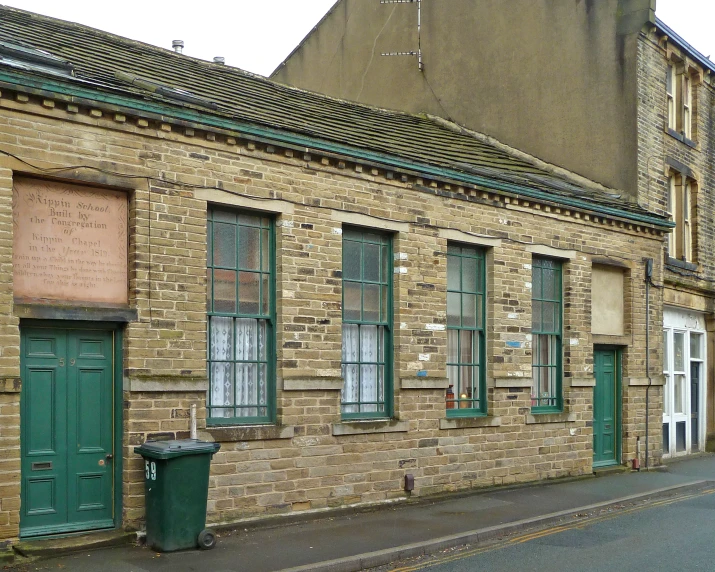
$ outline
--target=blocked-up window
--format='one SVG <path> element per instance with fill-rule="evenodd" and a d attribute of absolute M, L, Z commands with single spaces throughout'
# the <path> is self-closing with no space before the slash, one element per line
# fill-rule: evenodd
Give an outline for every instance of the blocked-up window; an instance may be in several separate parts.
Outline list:
<path fill-rule="evenodd" d="M 341 396 L 341 407 L 343 418 L 388 418 L 392 411 L 392 271 L 391 236 L 370 230 L 360 229 L 343 229 L 343 284 L 342 369 L 344 384 Z"/>
<path fill-rule="evenodd" d="M 207 423 L 212 424 L 262 423 L 274 421 L 275 416 L 275 347 L 274 268 L 273 223 L 271 219 L 251 212 L 235 211 L 213 208 L 208 211 L 207 294 L 208 326 L 208 365 L 209 387 L 207 403 Z"/>
<path fill-rule="evenodd" d="M 485 360 L 485 254 L 482 249 L 450 243 L 447 254 L 447 372 L 449 383 L 446 398 L 447 416 L 469 416 L 486 413 Z"/>
<path fill-rule="evenodd" d="M 562 392 L 562 315 L 563 311 L 562 294 L 562 263 L 557 260 L 535 256 L 532 261 L 532 371 L 533 383 L 531 399 L 532 411 L 537 412 L 560 411 L 563 405 Z"/>

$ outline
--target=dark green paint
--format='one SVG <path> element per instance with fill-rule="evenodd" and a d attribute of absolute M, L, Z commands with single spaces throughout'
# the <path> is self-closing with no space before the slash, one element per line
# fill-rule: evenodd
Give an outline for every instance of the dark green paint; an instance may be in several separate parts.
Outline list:
<path fill-rule="evenodd" d="M 114 332 L 105 330 L 38 327 L 23 327 L 21 341 L 21 372 L 23 381 L 21 399 L 21 460 L 22 480 L 21 536 L 25 537 L 100 528 L 114 527 L 116 510 L 114 490 L 116 463 L 112 456 L 118 451 L 115 428 L 115 375 L 116 345 Z"/>
<path fill-rule="evenodd" d="M 165 450 L 148 443 L 133 450 L 144 457 L 144 467 L 146 510 L 146 544 L 154 549 L 165 552 L 193 548 L 197 546 L 198 535 L 205 526 L 210 466 L 212 455 L 221 447 L 217 443 L 202 443 L 194 444 L 190 441 L 169 441 Z M 188 442 L 190 450 L 185 452 L 174 446 Z"/>
<path fill-rule="evenodd" d="M 594 351 L 594 375 L 596 382 L 594 390 L 593 421 L 593 468 L 618 464 L 620 439 L 620 402 L 619 398 L 620 388 L 620 363 L 618 351 L 614 349 L 600 349 Z"/>

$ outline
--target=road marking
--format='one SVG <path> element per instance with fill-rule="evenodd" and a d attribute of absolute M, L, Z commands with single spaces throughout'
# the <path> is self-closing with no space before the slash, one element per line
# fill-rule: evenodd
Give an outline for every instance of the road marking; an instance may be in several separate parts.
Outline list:
<path fill-rule="evenodd" d="M 566 531 L 576 529 L 584 529 L 589 526 L 624 515 L 651 508 L 660 507 L 715 493 L 715 488 L 710 488 L 695 493 L 648 503 L 642 505 L 616 511 L 603 515 L 589 518 L 585 516 L 582 520 L 569 524 L 556 526 L 534 532 L 528 533 L 512 538 L 496 542 L 486 546 L 465 551 L 461 551 L 457 554 L 434 559 L 427 562 L 405 567 L 391 569 L 390 572 L 414 572 L 447 563 L 466 559 L 482 553 L 499 550 L 512 546 Z"/>

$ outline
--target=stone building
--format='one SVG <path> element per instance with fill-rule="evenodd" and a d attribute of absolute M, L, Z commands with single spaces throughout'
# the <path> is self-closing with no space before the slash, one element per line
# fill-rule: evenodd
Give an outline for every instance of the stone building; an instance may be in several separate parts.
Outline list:
<path fill-rule="evenodd" d="M 713 311 L 715 268 L 715 235 L 712 228 L 715 175 L 712 158 L 715 133 L 713 126 L 713 63 L 656 17 L 656 0 L 543 1 L 453 0 L 447 3 L 429 1 L 403 5 L 356 0 L 341 0 L 273 75 L 274 79 L 334 96 L 414 113 L 425 112 L 443 116 L 622 192 L 632 201 L 653 212 L 669 216 L 677 225 L 664 250 L 664 336 L 667 348 L 664 364 L 651 362 L 648 377 L 653 382 L 665 374 L 665 408 L 663 420 L 663 456 L 683 455 L 704 450 L 707 438 L 715 437 L 715 388 L 713 382 Z M 381 53 L 415 51 L 415 56 L 385 56 Z M 417 8 L 422 12 L 418 31 Z"/>
<path fill-rule="evenodd" d="M 662 246 L 672 222 L 590 183 L 442 119 L 382 110 L 284 86 L 249 73 L 12 8 L 0 7 L 0 316 L 0 539 L 10 540 L 74 531 L 142 526 L 145 470 L 133 447 L 147 440 L 187 437 L 191 405 L 197 405 L 199 436 L 222 444 L 212 463 L 207 519 L 216 524 L 245 518 L 381 502 L 446 491 L 587 474 L 596 466 L 635 458 L 637 435 L 650 442 L 649 463 L 660 463 L 662 386 L 647 387 L 646 363 L 661 361 L 662 292 L 644 281 L 644 258 L 657 285 L 663 280 Z M 405 491 L 405 475 L 414 476 L 414 491 Z"/>

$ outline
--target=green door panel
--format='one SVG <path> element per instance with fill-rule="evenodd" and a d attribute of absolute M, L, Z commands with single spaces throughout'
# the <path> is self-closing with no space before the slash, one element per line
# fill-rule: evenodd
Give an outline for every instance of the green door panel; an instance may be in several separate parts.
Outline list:
<path fill-rule="evenodd" d="M 113 480 L 113 335 L 111 331 L 38 328 L 22 328 L 21 368 L 23 381 L 21 399 L 21 424 L 22 484 L 21 533 L 23 537 L 112 526 L 114 501 Z"/>
<path fill-rule="evenodd" d="M 594 372 L 596 384 L 594 389 L 593 420 L 593 450 L 594 454 L 593 465 L 595 467 L 618 464 L 618 445 L 620 433 L 618 403 L 618 374 L 618 356 L 616 350 L 596 350 L 594 354 Z"/>

